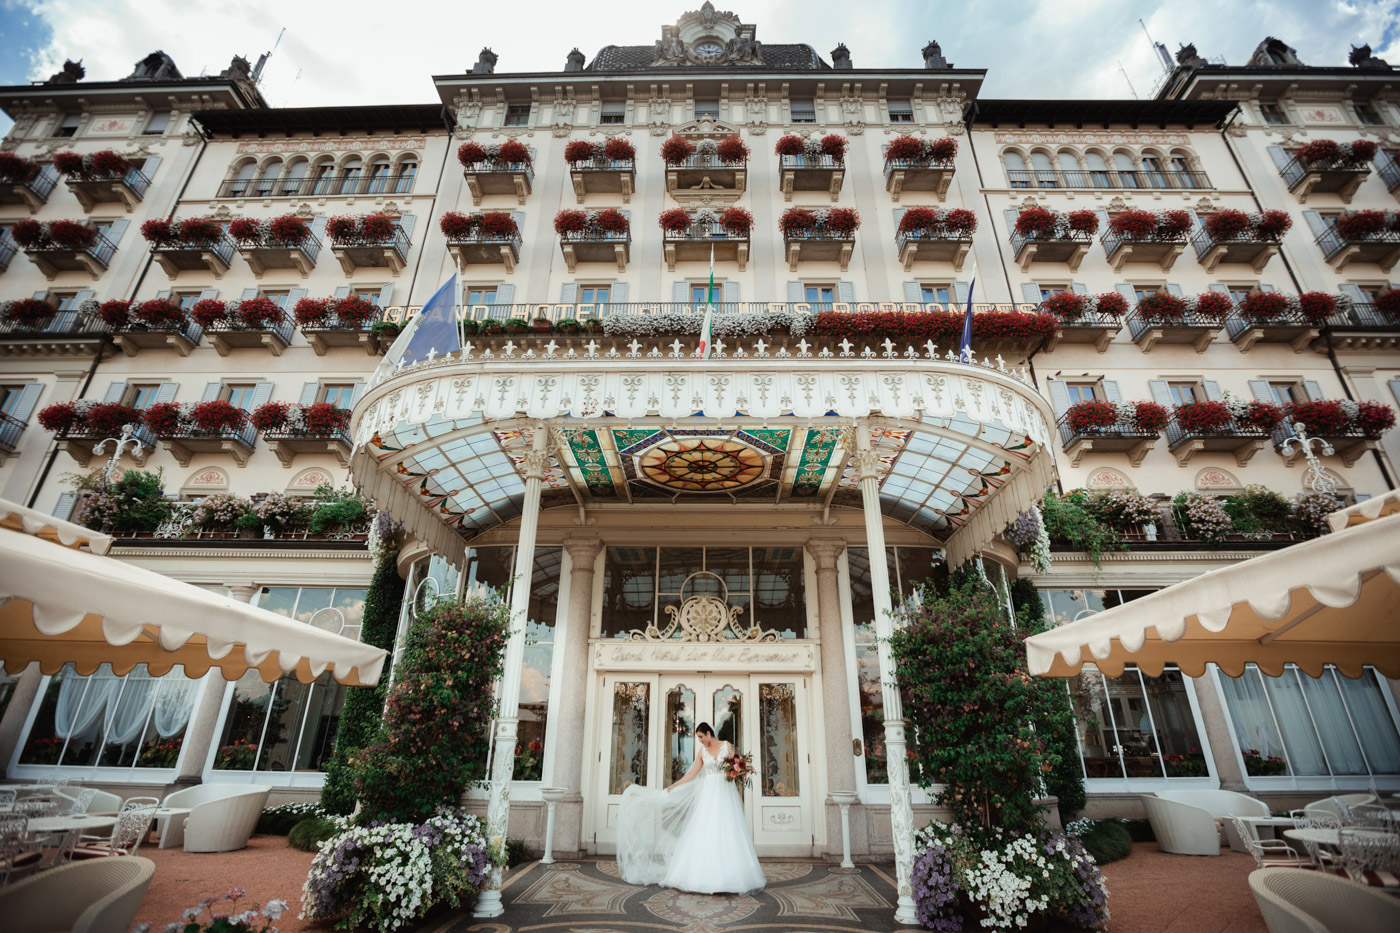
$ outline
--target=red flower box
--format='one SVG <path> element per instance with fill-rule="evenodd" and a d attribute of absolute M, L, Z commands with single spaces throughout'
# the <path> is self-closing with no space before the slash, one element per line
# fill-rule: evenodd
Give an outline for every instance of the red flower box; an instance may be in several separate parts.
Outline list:
<path fill-rule="evenodd" d="M 954 159 L 958 151 L 958 144 L 956 140 L 950 137 L 944 137 L 927 143 L 927 156 L 930 161 L 937 162 L 949 162 Z"/>
<path fill-rule="evenodd" d="M 216 242 L 222 234 L 222 228 L 218 222 L 208 217 L 192 217 L 181 221 L 179 225 L 179 239 L 185 243 L 196 244 L 208 244 Z"/>
<path fill-rule="evenodd" d="M 38 164 L 33 161 L 19 156 L 11 152 L 0 152 L 0 179 L 6 182 L 19 183 L 27 182 L 36 177 L 40 170 Z"/>
<path fill-rule="evenodd" d="M 1286 409 L 1289 422 L 1302 422 L 1308 433 L 1314 436 L 1337 436 L 1346 434 L 1351 426 L 1350 420 L 1339 401 L 1331 400 L 1290 403 Z"/>
<path fill-rule="evenodd" d="M 1098 313 L 1108 315 L 1116 318 L 1121 317 L 1129 311 L 1127 298 L 1121 292 L 1113 291 L 1094 296 L 1095 309 Z"/>
<path fill-rule="evenodd" d="M 816 215 L 813 210 L 801 207 L 790 207 L 784 211 L 780 218 L 779 226 L 784 237 L 800 236 L 814 229 L 816 225 Z"/>
<path fill-rule="evenodd" d="M 860 225 L 860 218 L 858 212 L 852 208 L 829 208 L 826 214 L 826 229 L 843 238 L 851 238 Z"/>
<path fill-rule="evenodd" d="M 272 431 L 285 427 L 290 418 L 291 406 L 288 402 L 272 401 L 263 404 L 253 411 L 250 417 L 250 421 L 254 428 L 260 431 Z"/>
<path fill-rule="evenodd" d="M 195 427 L 204 431 L 219 431 L 243 427 L 248 422 L 248 413 L 225 400 L 215 400 L 196 404 L 190 409 L 189 418 Z"/>
<path fill-rule="evenodd" d="M 844 136 L 837 134 L 828 134 L 821 138 L 820 143 L 823 154 L 839 164 L 843 164 L 845 155 L 848 145 L 848 140 Z"/>
<path fill-rule="evenodd" d="M 660 152 L 664 162 L 668 165 L 679 165 L 691 157 L 695 151 L 695 146 L 689 141 L 681 137 L 674 136 L 663 142 Z"/>
<path fill-rule="evenodd" d="M 470 236 L 476 226 L 476 217 L 467 215 L 457 212 L 447 212 L 440 218 L 440 230 L 448 240 L 464 239 Z"/>
<path fill-rule="evenodd" d="M 1319 139 L 1310 142 L 1301 148 L 1296 155 L 1297 159 L 1307 165 L 1317 162 L 1334 161 L 1340 158 L 1342 153 L 1341 147 L 1336 141 L 1329 139 Z"/>
<path fill-rule="evenodd" d="M 516 236 L 519 232 L 517 223 L 509 212 L 503 211 L 487 211 L 479 215 L 478 224 L 484 235 L 493 238 L 510 238 Z"/>
<path fill-rule="evenodd" d="M 746 161 L 750 154 L 749 148 L 738 135 L 733 135 L 720 140 L 716 148 L 716 153 L 721 162 L 728 164 L 733 164 Z"/>
<path fill-rule="evenodd" d="M 12 300 L 5 310 L 5 318 L 25 327 L 39 327 L 45 325 L 57 310 L 54 305 L 45 300 L 30 298 Z"/>
<path fill-rule="evenodd" d="M 969 237 L 977 229 L 977 217 L 971 210 L 956 208 L 946 212 L 943 218 L 943 225 L 953 238 Z"/>
<path fill-rule="evenodd" d="M 1057 216 L 1055 212 L 1039 206 L 1034 206 L 1021 210 L 1014 225 L 1015 233 L 1024 237 L 1047 236 L 1053 235 L 1057 222 Z"/>
<path fill-rule="evenodd" d="M 1369 438 L 1376 439 L 1396 425 L 1396 414 L 1393 408 L 1380 403 L 1364 401 L 1358 405 L 1359 410 L 1354 420 L 1357 427 Z"/>
<path fill-rule="evenodd" d="M 1164 239 L 1174 239 L 1182 236 L 1188 232 L 1191 228 L 1193 220 L 1191 213 L 1186 210 L 1178 209 L 1163 211 L 1158 220 L 1157 235 Z"/>
<path fill-rule="evenodd" d="M 328 218 L 325 226 L 326 234 L 332 241 L 336 241 L 354 238 L 357 232 L 358 226 L 356 217 L 347 215 L 338 215 Z"/>
<path fill-rule="evenodd" d="M 48 224 L 47 234 L 51 242 L 57 246 L 68 249 L 81 250 L 90 247 L 95 241 L 97 237 L 96 229 L 73 220 L 55 220 Z"/>
<path fill-rule="evenodd" d="M 388 214 L 380 212 L 368 214 L 361 217 L 359 221 L 359 231 L 364 238 L 371 241 L 381 241 L 388 240 L 393 237 L 398 222 Z"/>
<path fill-rule="evenodd" d="M 690 214 L 682 208 L 672 208 L 662 212 L 659 216 L 659 224 L 663 231 L 674 234 L 684 234 L 689 230 L 692 222 Z"/>
<path fill-rule="evenodd" d="M 1141 400 L 1129 403 L 1135 407 L 1133 417 L 1138 430 L 1144 433 L 1154 433 L 1159 432 L 1165 428 L 1169 422 L 1170 417 L 1166 407 L 1152 401 Z"/>
<path fill-rule="evenodd" d="M 1164 292 L 1157 292 L 1141 299 L 1137 304 L 1137 314 L 1147 320 L 1157 322 L 1180 322 L 1187 309 L 1187 303 L 1183 298 Z"/>
<path fill-rule="evenodd" d="M 131 302 L 123 300 L 109 300 L 101 304 L 98 311 L 98 318 L 111 327 L 118 329 L 126 327 L 130 320 L 130 310 Z"/>
<path fill-rule="evenodd" d="M 1174 416 L 1180 429 L 1189 433 L 1207 433 L 1229 425 L 1232 420 L 1231 412 L 1224 402 L 1211 400 L 1204 400 L 1177 405 L 1174 409 Z"/>
<path fill-rule="evenodd" d="M 182 419 L 181 406 L 173 402 L 161 402 L 149 406 L 141 415 L 142 422 L 158 437 L 167 437 L 178 433 Z"/>
<path fill-rule="evenodd" d="M 236 218 L 230 222 L 227 229 L 230 236 L 241 244 L 245 244 L 261 240 L 263 235 L 263 226 L 260 221 L 250 218 Z"/>
<path fill-rule="evenodd" d="M 900 220 L 898 232 L 908 234 L 918 233 L 932 235 L 937 227 L 943 222 L 944 214 L 936 208 L 920 207 L 914 207 L 905 211 Z"/>
<path fill-rule="evenodd" d="M 92 168 L 93 174 L 105 176 L 124 176 L 132 170 L 132 163 L 122 155 L 112 150 L 101 150 L 91 154 L 88 158 Z"/>
<path fill-rule="evenodd" d="M 735 236 L 745 237 L 749 235 L 753 224 L 753 215 L 747 210 L 740 207 L 731 206 L 721 211 L 719 215 L 719 222 L 726 232 Z"/>
<path fill-rule="evenodd" d="M 239 302 L 238 315 L 243 327 L 254 330 L 267 329 L 270 324 L 283 318 L 281 308 L 271 299 L 264 297 L 256 297 Z"/>
<path fill-rule="evenodd" d="M 315 327 L 325 324 L 329 311 L 329 301 L 325 299 L 301 298 L 296 303 L 293 309 L 293 316 L 298 325 Z"/>
<path fill-rule="evenodd" d="M 1283 315 L 1288 311 L 1288 301 L 1283 294 L 1276 292 L 1252 292 L 1240 302 L 1239 309 L 1248 319 L 1256 321 L 1263 321 Z"/>
<path fill-rule="evenodd" d="M 47 406 L 38 413 L 38 421 L 43 428 L 54 433 L 62 433 L 81 421 L 74 402 L 64 402 Z"/>
<path fill-rule="evenodd" d="M 529 148 L 524 144 L 515 140 L 508 140 L 499 147 L 499 158 L 501 162 L 512 165 L 521 164 L 531 164 L 532 158 Z"/>
<path fill-rule="evenodd" d="M 788 134 L 781 137 L 776 141 L 774 151 L 778 156 L 800 156 L 804 154 L 805 148 L 805 139 L 797 134 Z"/>
<path fill-rule="evenodd" d="M 1242 211 L 1234 209 L 1224 209 L 1206 217 L 1204 224 L 1206 230 L 1214 240 L 1236 240 L 1251 229 L 1251 221 L 1249 215 Z"/>
<path fill-rule="evenodd" d="M 331 436 L 342 431 L 348 426 L 350 411 L 338 408 L 328 402 L 321 402 L 304 407 L 302 411 L 304 423 L 308 434 L 320 437 Z"/>
<path fill-rule="evenodd" d="M 161 246 L 179 239 L 178 227 L 169 218 L 153 218 L 141 223 L 141 233 L 144 238 L 153 245 Z"/>
<path fill-rule="evenodd" d="M 907 135 L 893 138 L 887 145 L 885 151 L 885 161 L 917 161 L 923 156 L 925 143 L 920 139 Z"/>
<path fill-rule="evenodd" d="M 227 319 L 226 305 L 217 299 L 201 299 L 192 306 L 190 313 L 190 317 L 203 328 L 208 328 Z"/>
<path fill-rule="evenodd" d="M 1151 212 L 1143 210 L 1132 209 L 1120 212 L 1109 219 L 1109 228 L 1111 232 L 1123 238 L 1135 240 L 1145 239 L 1153 235 L 1157 228 L 1157 217 Z"/>
<path fill-rule="evenodd" d="M 1275 403 L 1259 400 L 1254 400 L 1249 403 L 1238 419 L 1241 425 L 1256 429 L 1265 433 L 1270 433 L 1282 423 L 1285 417 L 1284 409 Z"/>
<path fill-rule="evenodd" d="M 634 161 L 636 155 L 635 148 L 629 140 L 621 137 L 614 137 L 607 140 L 603 146 L 603 151 L 606 158 L 613 161 Z"/>
<path fill-rule="evenodd" d="M 1350 164 L 1363 165 L 1372 161 L 1377 153 L 1377 144 L 1370 140 L 1354 140 L 1350 145 L 1350 149 L 1347 160 Z"/>
<path fill-rule="evenodd" d="M 1196 296 L 1195 303 L 1195 310 L 1198 315 L 1215 321 L 1222 321 L 1233 311 L 1235 306 L 1233 301 L 1227 293 L 1211 291 Z"/>
<path fill-rule="evenodd" d="M 582 140 L 572 140 L 565 146 L 564 155 L 567 162 L 571 164 L 593 160 L 595 156 L 595 147 L 593 143 Z"/>
<path fill-rule="evenodd" d="M 85 415 L 86 427 L 98 436 L 119 435 L 124 425 L 140 423 L 142 413 L 137 409 L 115 403 L 101 403 L 90 406 Z"/>
<path fill-rule="evenodd" d="M 1074 434 L 1092 433 L 1114 428 L 1118 421 L 1118 410 L 1114 403 L 1102 400 L 1086 400 L 1071 405 L 1065 414 L 1066 422 Z"/>
<path fill-rule="evenodd" d="M 132 316 L 144 323 L 154 327 L 163 327 L 176 326 L 186 321 L 185 313 L 177 301 L 167 298 L 155 298 L 142 303 L 132 310 Z"/>
<path fill-rule="evenodd" d="M 1324 324 L 1330 319 L 1337 309 L 1337 299 L 1332 295 L 1324 292 L 1314 291 L 1304 293 L 1298 296 L 1298 304 L 1300 312 L 1311 323 L 1319 325 Z"/>
<path fill-rule="evenodd" d="M 1285 210 L 1271 209 L 1262 212 L 1258 217 L 1255 223 L 1256 232 L 1263 238 L 1277 239 L 1291 229 L 1293 222 L 1291 217 Z"/>
<path fill-rule="evenodd" d="M 293 214 L 288 214 L 273 218 L 268 224 L 268 231 L 272 238 L 285 244 L 292 245 L 299 245 L 310 236 L 310 228 L 305 219 Z"/>
<path fill-rule="evenodd" d="M 28 248 L 39 246 L 47 240 L 47 232 L 43 224 L 31 218 L 22 218 L 14 223 L 10 231 L 12 237 L 21 247 Z"/>
<path fill-rule="evenodd" d="M 601 232 L 612 234 L 626 234 L 630 228 L 628 217 L 620 210 L 616 208 L 607 208 L 597 212 L 594 218 L 594 223 Z"/>
<path fill-rule="evenodd" d="M 55 153 L 53 157 L 52 163 L 56 171 L 64 175 L 84 175 L 85 166 L 83 158 L 79 153 L 69 150 Z"/>
<path fill-rule="evenodd" d="M 1077 209 L 1066 214 L 1069 231 L 1091 235 L 1097 233 L 1099 226 L 1099 217 L 1095 211 L 1087 209 Z"/>
<path fill-rule="evenodd" d="M 1345 240 L 1362 239 L 1383 232 L 1387 224 L 1386 214 L 1378 210 L 1364 209 L 1341 214 L 1335 221 L 1335 229 Z"/>
<path fill-rule="evenodd" d="M 378 310 L 376 305 L 359 296 L 352 295 L 339 299 L 333 299 L 330 303 L 338 321 L 339 325 L 358 328 L 362 327 L 375 316 Z"/>
<path fill-rule="evenodd" d="M 483 146 L 475 142 L 466 142 L 460 146 L 457 153 L 459 161 L 463 166 L 469 168 L 485 160 L 487 153 Z"/>
<path fill-rule="evenodd" d="M 581 210 L 566 209 L 558 212 L 554 219 L 554 228 L 559 235 L 564 235 L 583 232 L 587 226 L 587 216 L 585 211 Z"/>
<path fill-rule="evenodd" d="M 1078 319 L 1086 309 L 1089 300 L 1088 296 L 1076 294 L 1069 291 L 1054 293 L 1044 300 L 1040 306 L 1041 311 L 1054 315 L 1059 319 L 1069 321 Z"/>
<path fill-rule="evenodd" d="M 1400 290 L 1394 289 L 1387 289 L 1378 293 L 1374 300 L 1374 306 L 1376 310 L 1388 316 L 1400 316 Z"/>

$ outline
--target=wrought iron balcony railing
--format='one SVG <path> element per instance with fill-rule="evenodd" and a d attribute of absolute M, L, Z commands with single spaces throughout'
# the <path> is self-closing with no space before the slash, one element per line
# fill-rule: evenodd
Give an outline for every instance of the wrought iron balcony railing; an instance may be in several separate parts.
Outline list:
<path fill-rule="evenodd" d="M 568 162 L 571 171 L 594 172 L 635 172 L 636 168 L 635 159 L 621 159 L 592 158 Z"/>
<path fill-rule="evenodd" d="M 68 179 L 70 183 L 100 182 L 105 183 L 120 183 L 125 185 L 137 199 L 143 198 L 150 185 L 150 179 L 139 169 L 133 167 L 124 173 L 114 172 L 73 176 Z"/>
<path fill-rule="evenodd" d="M 0 237 L 0 272 L 7 270 L 11 261 L 18 249 L 17 244 L 6 234 Z"/>
<path fill-rule="evenodd" d="M 12 181 L 0 183 L 0 203 L 28 203 L 32 210 L 46 202 L 58 182 L 59 174 L 52 164 L 43 164 L 34 178 L 23 181 Z"/>
<path fill-rule="evenodd" d="M 949 231 L 942 229 L 926 229 L 897 232 L 896 243 L 901 254 L 907 245 L 922 243 L 970 243 L 972 239 L 972 234 Z"/>
<path fill-rule="evenodd" d="M 105 323 L 95 316 L 78 310 L 60 311 L 36 326 L 12 320 L 0 319 L 0 339 L 11 338 L 28 338 L 37 335 L 96 336 L 108 333 L 110 329 Z"/>
<path fill-rule="evenodd" d="M 289 425 L 263 432 L 264 439 L 268 441 L 286 441 L 309 440 L 339 441 L 347 445 L 352 445 L 348 424 L 326 429 L 313 429 L 305 426 L 297 427 Z"/>
<path fill-rule="evenodd" d="M 1321 326 L 1307 319 L 1299 310 L 1288 308 L 1281 312 L 1264 317 L 1250 316 L 1237 306 L 1228 316 L 1225 322 L 1228 335 L 1233 340 L 1254 329 L 1266 327 L 1279 328 L 1313 328 Z"/>
<path fill-rule="evenodd" d="M 560 233 L 560 241 L 566 243 L 597 243 L 630 244 L 631 240 L 630 230 L 622 231 L 611 231 L 584 230 Z"/>
<path fill-rule="evenodd" d="M 1011 188 L 1045 188 L 1054 189 L 1071 188 L 1175 190 L 1197 190 L 1213 188 L 1207 173 L 1196 171 L 1156 171 L 1107 169 L 1083 171 L 1047 169 L 1043 170 L 1006 170 Z"/>
<path fill-rule="evenodd" d="M 1400 314 L 1383 311 L 1374 304 L 1353 302 L 1349 311 L 1335 314 L 1329 322 L 1329 326 L 1335 329 L 1363 329 L 1393 331 L 1400 330 Z"/>
<path fill-rule="evenodd" d="M 1304 161 L 1299 157 L 1295 157 L 1279 170 L 1291 191 L 1297 188 L 1311 174 L 1322 173 L 1339 176 L 1357 176 L 1364 177 L 1370 173 L 1370 165 L 1345 158 Z"/>
<path fill-rule="evenodd" d="M 321 247 L 321 241 L 314 236 L 309 234 L 299 240 L 287 240 L 278 238 L 269 233 L 257 239 L 237 242 L 238 248 L 245 250 L 295 250 L 305 257 L 310 264 L 314 265 Z"/>
<path fill-rule="evenodd" d="M 232 440 L 251 450 L 256 443 L 257 429 L 250 424 L 237 427 L 228 426 L 215 428 L 201 428 L 191 423 L 183 423 L 171 429 L 154 432 L 156 437 L 163 441 L 200 440 Z"/>
<path fill-rule="evenodd" d="M 81 254 L 87 256 L 105 269 L 108 265 L 117 247 L 101 233 L 96 233 L 91 242 L 83 246 L 75 246 L 56 243 L 51 241 L 32 246 L 23 247 L 26 253 L 40 256 L 60 254 Z"/>
<path fill-rule="evenodd" d="M 1393 193 L 1400 189 L 1400 164 L 1390 159 L 1386 159 L 1378 163 L 1379 175 L 1386 185 L 1388 190 Z"/>
<path fill-rule="evenodd" d="M 1237 237 L 1218 240 L 1203 227 L 1191 236 L 1191 241 L 1198 258 L 1202 258 L 1218 247 L 1223 245 L 1260 246 L 1278 245 L 1280 241 L 1278 237 L 1267 237 L 1248 231 Z"/>
<path fill-rule="evenodd" d="M 938 160 L 940 159 L 887 159 L 884 164 L 884 174 L 887 180 L 897 171 L 922 170 L 945 171 L 953 171 L 955 167 L 955 159 Z"/>
<path fill-rule="evenodd" d="M 828 155 L 811 156 L 801 155 L 780 155 L 780 170 L 841 170 L 845 168 L 843 159 L 838 159 Z"/>
<path fill-rule="evenodd" d="M 751 238 L 749 233 L 735 233 L 727 229 L 718 222 L 710 222 L 701 221 L 692 223 L 685 231 L 678 231 L 667 229 L 663 231 L 664 241 L 738 241 L 747 242 Z"/>
<path fill-rule="evenodd" d="M 1383 248 L 1387 246 L 1400 246 L 1400 231 L 1386 229 L 1369 234 L 1345 235 L 1334 225 L 1317 236 L 1315 241 L 1321 249 L 1325 259 L 1330 260 L 1350 246 L 1361 246 L 1369 244 L 1379 244 Z"/>
<path fill-rule="evenodd" d="M 219 187 L 217 197 L 242 199 L 255 198 L 356 196 L 370 194 L 407 194 L 412 192 L 415 174 L 368 174 L 353 172 L 329 174 L 317 177 L 308 176 L 268 179 L 233 178 L 224 180 Z"/>
<path fill-rule="evenodd" d="M 6 413 L 0 413 L 0 450 L 12 453 L 17 449 L 19 440 L 25 428 L 25 424 Z"/>
<path fill-rule="evenodd" d="M 1218 331 L 1222 326 L 1222 321 L 1215 317 L 1188 310 L 1179 315 L 1147 315 L 1134 308 L 1127 316 L 1127 321 L 1131 335 L 1136 338 L 1148 330 L 1155 328 L 1194 329 Z"/>
<path fill-rule="evenodd" d="M 747 169 L 747 158 L 733 161 L 725 161 L 715 153 L 697 152 L 680 162 L 666 165 L 667 170 L 696 169 L 741 170 Z"/>
<path fill-rule="evenodd" d="M 293 322 L 284 314 L 277 318 L 258 324 L 246 324 L 236 318 L 226 318 L 212 323 L 204 330 L 210 334 L 272 333 L 285 343 L 290 344 L 294 328 Z"/>
<path fill-rule="evenodd" d="M 465 235 L 449 237 L 447 241 L 449 245 L 491 245 L 512 246 L 518 254 L 522 239 L 520 233 L 502 234 L 487 233 L 479 228 L 475 228 Z"/>
<path fill-rule="evenodd" d="M 1013 251 L 1013 256 L 1019 258 L 1025 247 L 1029 244 L 1045 245 L 1052 244 L 1083 244 L 1092 242 L 1093 234 L 1086 231 L 1062 230 L 1057 230 L 1048 235 L 1019 233 L 1012 229 L 1009 241 Z"/>
<path fill-rule="evenodd" d="M 1184 247 L 1188 240 L 1186 232 L 1173 236 L 1164 236 L 1154 233 L 1143 235 L 1136 235 L 1124 233 L 1119 233 L 1110 229 L 1101 234 L 1100 241 L 1104 247 L 1106 254 L 1111 258 L 1122 246 L 1151 245 L 1179 245 Z"/>
<path fill-rule="evenodd" d="M 199 323 L 188 317 L 181 320 L 158 323 L 151 323 L 134 320 L 111 330 L 115 334 L 138 334 L 142 333 L 163 334 L 173 334 L 184 338 L 193 344 L 197 344 L 201 339 L 204 329 Z"/>
<path fill-rule="evenodd" d="M 1116 422 L 1108 426 L 1075 426 L 1071 424 L 1069 412 L 1061 416 L 1057 422 L 1063 446 L 1067 448 L 1076 441 L 1087 438 L 1105 438 L 1129 440 L 1145 440 L 1158 437 L 1161 432 L 1156 430 L 1144 430 L 1136 424 L 1134 410 L 1123 405 Z"/>
<path fill-rule="evenodd" d="M 1180 424 L 1174 413 L 1166 428 L 1169 449 L 1173 449 L 1190 439 L 1264 439 L 1269 436 L 1267 432 L 1259 428 L 1240 424 L 1233 420 L 1227 423 L 1208 428 L 1187 429 Z"/>
<path fill-rule="evenodd" d="M 225 233 L 221 233 L 216 240 L 194 240 L 174 239 L 159 243 L 152 243 L 152 253 L 209 252 L 226 266 L 231 263 L 234 249 L 234 241 Z"/>

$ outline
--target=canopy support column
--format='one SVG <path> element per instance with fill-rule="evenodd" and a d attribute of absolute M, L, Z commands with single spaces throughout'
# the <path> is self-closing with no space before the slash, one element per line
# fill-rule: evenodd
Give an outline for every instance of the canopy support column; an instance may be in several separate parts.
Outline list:
<path fill-rule="evenodd" d="M 530 588 L 541 498 L 543 476 L 550 460 L 547 450 L 548 432 L 541 424 L 535 428 L 531 451 L 524 456 L 525 490 L 512 578 L 509 630 L 505 653 L 487 812 L 486 836 L 489 844 L 504 852 L 507 834 L 509 810 L 509 788 L 513 773 L 518 727 L 518 712 Z M 493 866 L 473 912 L 473 917 L 496 917 L 504 913 L 501 896 L 502 868 Z"/>
<path fill-rule="evenodd" d="M 179 771 L 172 786 L 178 787 L 201 784 L 209 749 L 220 726 L 219 715 L 228 683 L 219 669 L 214 666 L 206 675 L 194 708 L 191 713 L 183 742 Z M 233 598 L 250 604 L 262 588 L 257 584 L 231 584 L 225 584 Z"/>
<path fill-rule="evenodd" d="M 878 476 L 879 454 L 871 449 L 868 424 L 859 423 L 856 428 L 857 451 L 852 456 L 859 472 L 868 549 L 884 717 L 885 741 L 898 898 L 895 918 L 898 923 L 913 926 L 917 921 L 912 892 L 912 871 L 914 828 L 910 801 L 905 732 L 901 697 L 897 687 L 889 640 L 893 633 L 891 592 L 879 497 Z"/>
<path fill-rule="evenodd" d="M 581 792 L 584 766 L 582 742 L 576 738 L 585 734 L 588 725 L 585 699 L 588 682 L 588 662 L 596 563 L 603 546 L 601 538 L 569 537 L 562 542 L 571 562 L 567 618 L 563 638 L 564 667 L 557 698 L 551 706 L 561 714 L 558 735 L 569 737 L 558 743 L 554 750 L 551 780 L 553 785 L 567 792 L 560 802 L 555 827 L 555 852 L 573 853 L 582 852 L 583 799 Z"/>

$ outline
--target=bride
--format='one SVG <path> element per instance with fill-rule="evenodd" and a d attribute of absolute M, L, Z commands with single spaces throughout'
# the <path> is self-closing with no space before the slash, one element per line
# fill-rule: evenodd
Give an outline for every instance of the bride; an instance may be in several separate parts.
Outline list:
<path fill-rule="evenodd" d="M 703 722 L 694 730 L 699 746 L 694 763 L 683 777 L 662 791 L 634 784 L 624 791 L 617 822 L 617 861 L 621 877 L 630 884 L 656 884 L 696 893 L 753 893 L 765 887 L 765 877 L 757 858 L 737 788 L 725 779 L 722 762 L 732 752 L 728 742 L 719 742 L 709 724 Z"/>

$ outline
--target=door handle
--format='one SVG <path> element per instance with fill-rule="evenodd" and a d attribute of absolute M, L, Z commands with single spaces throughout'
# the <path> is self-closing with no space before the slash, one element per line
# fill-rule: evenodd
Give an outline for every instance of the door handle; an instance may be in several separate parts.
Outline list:
<path fill-rule="evenodd" d="M 862 739 L 857 738 L 853 740 L 853 753 L 855 757 L 861 757 L 863 754 L 863 748 Z"/>

